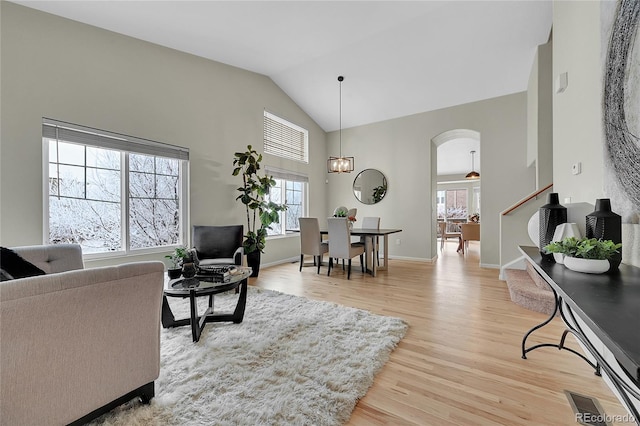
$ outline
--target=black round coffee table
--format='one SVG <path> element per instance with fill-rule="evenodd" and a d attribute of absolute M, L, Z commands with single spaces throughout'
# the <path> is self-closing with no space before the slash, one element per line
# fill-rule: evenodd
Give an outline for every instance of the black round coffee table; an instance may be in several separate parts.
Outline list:
<path fill-rule="evenodd" d="M 198 275 L 192 278 L 180 278 L 168 281 L 165 286 L 162 309 L 162 326 L 167 328 L 191 325 L 193 341 L 197 342 L 207 322 L 225 322 L 242 323 L 246 304 L 247 286 L 247 279 L 252 273 L 251 268 L 238 267 L 236 272 L 223 279 L 216 276 Z M 214 295 L 239 288 L 238 302 L 233 313 L 214 313 Z M 190 298 L 190 318 L 175 319 L 166 297 Z M 208 308 L 200 317 L 198 313 L 197 297 L 209 296 Z"/>

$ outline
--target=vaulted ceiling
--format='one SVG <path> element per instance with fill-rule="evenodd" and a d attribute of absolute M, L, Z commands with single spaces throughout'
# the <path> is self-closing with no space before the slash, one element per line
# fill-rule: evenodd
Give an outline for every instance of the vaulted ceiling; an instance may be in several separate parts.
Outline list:
<path fill-rule="evenodd" d="M 18 0 L 19 4 L 269 76 L 284 91 L 327 132 L 339 128 L 339 97 L 338 74 L 345 77 L 342 87 L 342 127 L 346 128 L 514 93 L 526 90 L 536 47 L 549 41 L 552 19 L 552 0 L 454 1 L 234 1 L 44 1 Z"/>

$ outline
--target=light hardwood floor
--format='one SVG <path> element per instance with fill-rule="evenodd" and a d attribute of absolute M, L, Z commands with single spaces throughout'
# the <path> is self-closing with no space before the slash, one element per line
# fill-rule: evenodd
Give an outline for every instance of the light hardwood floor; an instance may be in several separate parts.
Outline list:
<path fill-rule="evenodd" d="M 523 333 L 547 317 L 520 307 L 510 301 L 506 284 L 498 279 L 498 270 L 479 268 L 479 245 L 473 241 L 465 257 L 455 252 L 457 242 L 450 241 L 435 263 L 391 260 L 389 271 L 380 272 L 376 278 L 361 273 L 356 259 L 350 281 L 339 267 L 327 278 L 325 265 L 318 276 L 312 265 L 299 272 L 298 262 L 261 269 L 259 277 L 250 280 L 250 285 L 364 309 L 383 315 L 401 317 L 409 323 L 409 330 L 376 378 L 373 386 L 358 403 L 352 415 L 349 425 L 572 425 L 577 423 L 563 390 L 597 397 L 608 415 L 622 415 L 626 412 L 601 378 L 582 360 L 570 353 L 552 348 L 542 348 L 528 354 L 528 360 L 521 359 L 520 345 Z M 564 329 L 559 318 L 530 338 L 530 343 L 556 342 Z M 570 346 L 579 348 L 573 339 Z"/>

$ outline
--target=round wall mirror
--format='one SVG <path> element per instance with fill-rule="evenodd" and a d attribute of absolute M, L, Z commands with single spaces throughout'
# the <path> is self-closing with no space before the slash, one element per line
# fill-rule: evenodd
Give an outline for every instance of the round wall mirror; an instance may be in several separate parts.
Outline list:
<path fill-rule="evenodd" d="M 375 169 L 365 169 L 358 174 L 354 180 L 353 185 L 353 191 L 356 198 L 361 202 L 365 204 L 375 204 L 382 200 L 386 195 L 388 186 L 386 177 L 383 173 Z"/>

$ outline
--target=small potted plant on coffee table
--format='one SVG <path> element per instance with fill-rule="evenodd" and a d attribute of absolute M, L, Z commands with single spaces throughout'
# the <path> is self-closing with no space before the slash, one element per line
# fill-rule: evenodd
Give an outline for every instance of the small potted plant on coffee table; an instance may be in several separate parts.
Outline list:
<path fill-rule="evenodd" d="M 610 268 L 609 259 L 618 252 L 622 245 L 609 240 L 601 240 L 594 238 L 582 238 L 568 237 L 562 240 L 553 242 L 543 248 L 550 253 L 557 253 L 565 255 L 564 260 L 564 265 L 568 268 L 575 271 L 589 273 L 600 273 L 607 272 Z"/>
<path fill-rule="evenodd" d="M 182 266 L 181 264 L 184 259 L 189 256 L 188 249 L 185 247 L 176 247 L 170 255 L 166 255 L 165 258 L 169 259 L 171 264 L 168 269 L 167 272 L 170 279 L 176 279 L 180 277 L 182 272 Z"/>

